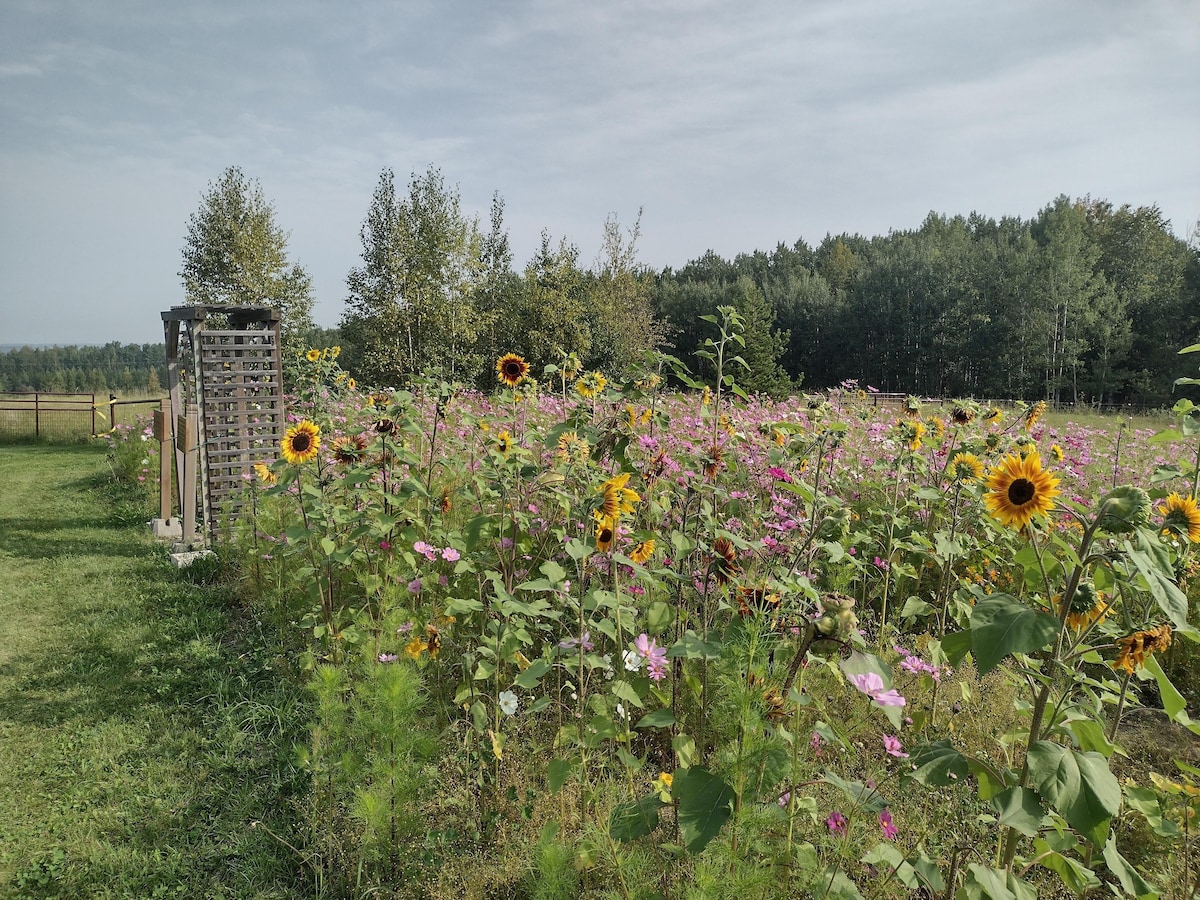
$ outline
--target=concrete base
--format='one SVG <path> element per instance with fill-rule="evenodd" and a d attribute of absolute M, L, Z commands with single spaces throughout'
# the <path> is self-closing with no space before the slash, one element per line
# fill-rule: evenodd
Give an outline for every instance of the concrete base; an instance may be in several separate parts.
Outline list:
<path fill-rule="evenodd" d="M 174 567 L 180 569 L 191 566 L 197 559 L 215 556 L 214 551 L 207 549 L 193 551 L 175 552 L 170 555 L 171 562 Z"/>
<path fill-rule="evenodd" d="M 179 541 L 182 537 L 182 522 L 178 519 L 165 519 L 157 518 L 150 521 L 149 525 L 153 536 L 157 539 Z"/>

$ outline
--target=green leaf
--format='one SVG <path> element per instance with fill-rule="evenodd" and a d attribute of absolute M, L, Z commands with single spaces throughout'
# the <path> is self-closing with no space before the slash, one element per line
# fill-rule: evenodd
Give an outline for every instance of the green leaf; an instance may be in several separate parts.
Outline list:
<path fill-rule="evenodd" d="M 905 773 L 905 777 L 913 779 L 928 787 L 939 787 L 962 782 L 967 776 L 969 769 L 969 759 L 953 747 L 948 738 L 934 743 L 921 745 L 911 755 L 910 762 L 913 767 L 912 771 Z"/>
<path fill-rule="evenodd" d="M 822 900 L 864 900 L 857 887 L 840 869 L 830 867 L 826 869 L 821 878 L 821 883 L 828 886 Z"/>
<path fill-rule="evenodd" d="M 1060 626 L 1058 618 L 1047 613 L 1032 609 L 1007 594 L 995 594 L 977 603 L 971 615 L 970 626 L 972 649 L 980 675 L 989 674 L 1005 656 L 1015 653 L 1027 653 L 1042 649 L 1057 636 Z"/>
<path fill-rule="evenodd" d="M 667 656 L 672 657 L 685 657 L 689 659 L 701 659 L 708 660 L 719 659 L 721 655 L 721 642 L 705 642 L 694 630 L 688 629 L 679 640 L 668 649 Z"/>
<path fill-rule="evenodd" d="M 1146 881 L 1142 877 L 1137 871 L 1119 852 L 1114 838 L 1110 837 L 1106 843 L 1103 852 L 1103 858 L 1111 873 L 1116 876 L 1126 894 L 1136 897 L 1140 900 L 1159 897 L 1159 893 L 1157 889 Z"/>
<path fill-rule="evenodd" d="M 668 708 L 663 708 L 644 715 L 636 724 L 635 728 L 662 727 L 668 727 L 675 724 L 676 720 L 672 709 Z"/>
<path fill-rule="evenodd" d="M 1136 535 L 1137 548 L 1127 541 L 1123 544 L 1128 556 L 1145 580 L 1152 596 L 1177 629 L 1187 629 L 1188 600 L 1174 582 L 1174 575 L 1168 551 L 1164 545 L 1148 529 L 1139 529 Z"/>
<path fill-rule="evenodd" d="M 851 781 L 843 779 L 834 773 L 827 770 L 823 774 L 820 780 L 836 787 L 842 792 L 851 806 L 855 808 L 861 808 L 872 813 L 877 813 L 883 810 L 888 804 L 886 799 L 874 788 L 857 781 Z"/>
<path fill-rule="evenodd" d="M 991 805 L 996 812 L 999 825 L 1011 827 L 1023 835 L 1032 837 L 1038 834 L 1045 812 L 1035 792 L 1022 787 L 1016 786 L 1003 791 L 991 799 Z"/>
<path fill-rule="evenodd" d="M 957 667 L 971 649 L 972 639 L 970 628 L 944 635 L 940 642 L 940 647 L 950 665 Z"/>
<path fill-rule="evenodd" d="M 671 792 L 678 805 L 678 821 L 681 835 L 688 853 L 698 854 L 719 832 L 731 815 L 731 802 L 735 795 L 733 788 L 717 776 L 700 767 L 691 767 L 675 771 Z"/>
<path fill-rule="evenodd" d="M 1174 686 L 1156 658 L 1152 656 L 1147 656 L 1143 664 L 1144 671 L 1153 676 L 1157 682 L 1164 710 L 1170 719 L 1183 725 L 1196 734 L 1200 734 L 1200 724 L 1190 719 L 1186 712 L 1186 700 Z"/>
<path fill-rule="evenodd" d="M 644 702 L 641 697 L 630 683 L 626 681 L 618 681 L 614 683 L 612 690 L 613 695 L 630 703 L 638 708 L 644 708 Z"/>
<path fill-rule="evenodd" d="M 563 786 L 572 773 L 573 768 L 573 764 L 570 760 L 552 759 L 549 764 L 548 769 L 548 789 L 550 793 L 557 793 Z"/>
<path fill-rule="evenodd" d="M 1068 727 L 1083 751 L 1093 751 L 1098 752 L 1106 758 L 1110 757 L 1117 747 L 1108 740 L 1100 723 L 1089 717 L 1082 717 L 1068 723 Z"/>
<path fill-rule="evenodd" d="M 1112 818 L 1120 811 L 1121 789 L 1105 758 L 1096 752 L 1081 753 L 1048 741 L 1037 741 L 1028 748 L 1027 759 L 1030 777 L 1040 794 L 1077 830 L 1099 847 L 1106 842 Z"/>
<path fill-rule="evenodd" d="M 539 659 L 532 662 L 530 666 L 524 671 L 519 674 L 514 680 L 515 685 L 524 689 L 529 690 L 537 687 L 541 679 L 551 669 L 551 664 L 547 661 L 543 659 Z"/>
<path fill-rule="evenodd" d="M 1065 885 L 1076 895 L 1081 895 L 1100 884 L 1094 872 L 1076 860 L 1052 850 L 1045 840 L 1036 840 L 1033 845 L 1035 854 L 1039 857 L 1039 864 L 1057 873 L 1062 879 Z"/>
<path fill-rule="evenodd" d="M 648 834 L 658 827 L 659 821 L 658 811 L 665 805 L 656 793 L 636 801 L 629 801 L 616 805 L 611 812 L 608 829 L 611 837 L 622 842 L 628 842 Z"/>

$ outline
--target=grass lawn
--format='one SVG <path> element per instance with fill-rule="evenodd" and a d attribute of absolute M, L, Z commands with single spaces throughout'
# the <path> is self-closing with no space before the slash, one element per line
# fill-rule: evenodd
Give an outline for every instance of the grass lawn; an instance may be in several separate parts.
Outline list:
<path fill-rule="evenodd" d="M 142 503 L 112 484 L 103 447 L 30 445 L 0 448 L 0 897 L 296 897 L 313 893 L 296 847 L 294 805 L 306 782 L 294 761 L 303 701 L 271 668 L 270 639 L 218 584 L 198 584 L 201 573 L 181 576 L 147 535 Z"/>

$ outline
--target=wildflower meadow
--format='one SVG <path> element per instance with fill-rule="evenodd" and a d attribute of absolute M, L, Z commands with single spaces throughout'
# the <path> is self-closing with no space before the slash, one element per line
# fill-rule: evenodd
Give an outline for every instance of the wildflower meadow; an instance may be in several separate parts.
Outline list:
<path fill-rule="evenodd" d="M 516 352 L 495 360 L 496 390 L 487 394 L 427 377 L 384 391 L 354 385 L 332 349 L 306 354 L 277 463 L 246 474 L 249 499 L 221 551 L 264 618 L 277 626 L 281 669 L 308 683 L 309 741 L 298 749 L 311 789 L 298 800 L 310 835 L 302 856 L 318 892 L 330 896 L 923 897 L 1192 896 L 1197 880 L 1190 823 L 1200 802 L 1200 770 L 1194 744 L 1195 638 L 1200 417 L 1182 400 L 1167 427 L 1076 425 L 1036 404 L 999 407 L 971 401 L 880 403 L 867 384 L 778 401 L 748 397 L 738 385 L 737 320 L 724 311 L 708 350 L 717 378 L 698 384 L 672 358 L 655 353 L 629 378 L 582 370 L 570 356 L 536 374 Z M 1134 745 L 1149 709 L 1156 740 Z"/>

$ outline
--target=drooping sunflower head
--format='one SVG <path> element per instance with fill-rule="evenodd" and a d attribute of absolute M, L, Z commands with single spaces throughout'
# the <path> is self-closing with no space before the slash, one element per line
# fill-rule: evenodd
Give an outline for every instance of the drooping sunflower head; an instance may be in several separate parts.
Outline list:
<path fill-rule="evenodd" d="M 363 459 L 368 442 L 365 435 L 360 435 L 338 437 L 333 441 L 332 451 L 335 461 L 343 465 L 347 465 Z"/>
<path fill-rule="evenodd" d="M 597 550 L 603 553 L 607 553 L 611 551 L 615 537 L 616 529 L 616 522 L 612 519 L 596 514 L 595 519 L 595 541 Z"/>
<path fill-rule="evenodd" d="M 1059 478 L 1042 468 L 1040 455 L 1034 449 L 1024 456 L 1016 452 L 1003 458 L 993 471 L 988 480 L 988 491 L 985 495 L 984 500 L 990 514 L 1005 526 L 1017 529 L 1025 529 L 1035 515 L 1047 515 L 1054 505 L 1054 499 L 1060 492 L 1058 488 Z"/>
<path fill-rule="evenodd" d="M 384 416 L 377 420 L 374 425 L 374 429 L 379 435 L 389 436 L 395 434 L 398 429 L 397 423 L 389 417 Z"/>
<path fill-rule="evenodd" d="M 961 482 L 973 482 L 982 481 L 984 476 L 984 469 L 982 461 L 972 453 L 966 452 L 958 452 L 951 460 L 947 471 L 952 481 Z"/>
<path fill-rule="evenodd" d="M 997 424 L 1003 420 L 1003 410 L 999 407 L 993 406 L 984 414 L 984 420 L 990 424 Z"/>
<path fill-rule="evenodd" d="M 944 439 L 945 431 L 945 422 L 940 416 L 932 416 L 927 419 L 927 429 L 934 439 L 940 442 Z"/>
<path fill-rule="evenodd" d="M 1146 658 L 1156 651 L 1160 652 L 1170 646 L 1172 639 L 1172 632 L 1170 626 L 1164 623 L 1156 628 L 1138 631 L 1117 640 L 1118 652 L 1117 658 L 1112 664 L 1114 668 L 1120 669 L 1131 675 L 1144 664 Z"/>
<path fill-rule="evenodd" d="M 603 374 L 598 371 L 592 371 L 579 378 L 575 383 L 575 390 L 585 399 L 593 399 L 603 393 L 608 383 Z"/>
<path fill-rule="evenodd" d="M 715 444 L 709 447 L 702 462 L 703 472 L 706 479 L 711 481 L 716 479 L 718 474 L 724 466 L 724 451 L 721 445 Z"/>
<path fill-rule="evenodd" d="M 269 486 L 276 484 L 276 477 L 273 471 L 265 464 L 260 462 L 254 464 L 253 469 L 258 480 L 265 485 Z"/>
<path fill-rule="evenodd" d="M 652 537 L 638 543 L 630 552 L 629 556 L 631 560 L 639 565 L 644 565 L 652 556 L 655 550 L 655 541 Z"/>
<path fill-rule="evenodd" d="M 915 419 L 899 419 L 896 424 L 898 439 L 909 451 L 916 452 L 922 445 L 922 439 L 925 433 L 925 424 Z"/>
<path fill-rule="evenodd" d="M 596 491 L 601 494 L 600 508 L 598 514 L 614 521 L 623 515 L 634 513 L 634 504 L 640 502 L 641 498 L 639 494 L 632 489 L 626 487 L 630 476 L 630 472 L 622 472 L 604 482 Z"/>
<path fill-rule="evenodd" d="M 712 545 L 712 561 L 713 573 L 718 583 L 723 585 L 728 583 L 741 572 L 741 567 L 737 560 L 737 551 L 730 539 L 723 537 L 718 537 Z"/>
<path fill-rule="evenodd" d="M 1023 424 L 1026 431 L 1030 433 L 1047 410 L 1047 403 L 1043 400 L 1036 403 L 1025 412 Z"/>
<path fill-rule="evenodd" d="M 1200 543 L 1200 510 L 1194 497 L 1190 496 L 1184 497 L 1173 491 L 1158 508 L 1158 512 L 1163 516 L 1162 529 L 1163 536 L 1175 536 L 1183 538 L 1192 543 Z"/>
<path fill-rule="evenodd" d="M 747 617 L 757 613 L 777 613 L 781 605 L 781 598 L 779 593 L 769 590 L 766 586 L 748 587 L 738 587 L 735 598 L 737 602 L 739 616 Z"/>
<path fill-rule="evenodd" d="M 1110 605 L 1092 583 L 1084 581 L 1079 584 L 1072 598 L 1066 620 L 1069 627 L 1078 630 L 1083 630 L 1095 623 L 1102 622 L 1107 616 Z M 1062 596 L 1055 597 L 1055 603 L 1061 612 Z"/>
<path fill-rule="evenodd" d="M 497 376 L 499 381 L 509 387 L 516 387 L 527 374 L 529 370 L 529 364 L 520 356 L 513 353 L 508 353 L 498 359 L 496 366 Z"/>
<path fill-rule="evenodd" d="M 288 429 L 282 442 L 281 451 L 284 458 L 290 465 L 301 465 L 312 460 L 316 457 L 320 447 L 320 429 L 318 425 L 308 420 L 303 420 Z"/>
<path fill-rule="evenodd" d="M 960 402 L 954 406 L 951 412 L 950 417 L 952 423 L 957 426 L 962 426 L 969 425 L 974 419 L 976 415 L 975 411 L 969 406 Z"/>
<path fill-rule="evenodd" d="M 901 411 L 905 417 L 915 419 L 920 417 L 921 413 L 921 401 L 915 396 L 909 395 L 902 406 Z"/>
<path fill-rule="evenodd" d="M 999 447 L 1001 442 L 1001 438 L 999 434 L 993 432 L 988 434 L 985 440 L 985 444 L 986 450 L 990 453 L 994 453 Z"/>
<path fill-rule="evenodd" d="M 494 446 L 497 451 L 502 454 L 507 454 L 513 447 L 511 434 L 506 430 L 502 430 L 496 437 Z"/>

